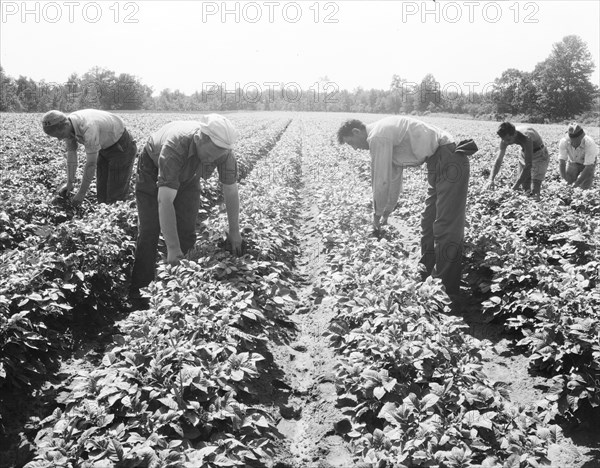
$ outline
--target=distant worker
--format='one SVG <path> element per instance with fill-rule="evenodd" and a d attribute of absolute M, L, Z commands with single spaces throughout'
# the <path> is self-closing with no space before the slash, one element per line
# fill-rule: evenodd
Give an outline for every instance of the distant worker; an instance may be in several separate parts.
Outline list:
<path fill-rule="evenodd" d="M 487 187 L 489 189 L 494 189 L 494 180 L 501 167 L 507 147 L 511 145 L 516 144 L 521 147 L 521 156 L 519 162 L 519 168 L 517 179 L 512 188 L 515 190 L 521 189 L 533 195 L 539 199 L 541 188 L 549 163 L 549 154 L 539 134 L 532 128 L 526 125 L 520 125 L 516 128 L 511 122 L 503 122 L 499 127 L 497 134 L 501 139 L 500 146 L 500 152 L 495 161 Z"/>
<path fill-rule="evenodd" d="M 590 136 L 586 135 L 582 127 L 578 123 L 573 123 L 569 125 L 567 132 L 569 137 L 562 138 L 559 144 L 559 169 L 561 177 L 570 185 L 584 189 L 590 189 L 593 183 L 595 168 L 599 151 L 598 146 Z"/>
<path fill-rule="evenodd" d="M 79 189 L 72 199 L 73 203 L 78 204 L 82 202 L 87 193 L 91 183 L 96 175 L 96 197 L 98 202 L 109 204 L 126 199 L 129 191 L 131 175 L 137 151 L 137 146 L 125 127 L 122 119 L 118 115 L 95 109 L 83 109 L 66 115 L 60 111 L 52 110 L 43 115 L 42 124 L 44 132 L 50 136 L 66 141 L 66 166 L 67 182 L 58 189 L 59 195 L 65 196 L 73 190 L 78 164 L 77 150 L 79 143 L 83 145 L 86 153 L 86 160 Z"/>
<path fill-rule="evenodd" d="M 338 142 L 347 144 L 356 149 L 370 150 L 371 159 L 373 200 L 373 227 L 377 230 L 387 222 L 389 215 L 395 210 L 402 187 L 403 167 L 427 166 L 428 191 L 424 210 L 421 217 L 421 257 L 420 262 L 423 266 L 422 279 L 430 275 L 441 279 L 447 293 L 456 305 L 460 306 L 460 286 L 462 270 L 462 257 L 467 194 L 470 171 L 469 156 L 478 150 L 473 140 L 462 141 L 457 145 L 450 134 L 439 128 L 416 119 L 402 116 L 392 116 L 367 125 L 358 120 L 349 120 L 340 127 L 337 134 Z"/>
<path fill-rule="evenodd" d="M 229 226 L 229 241 L 235 255 L 241 254 L 242 240 L 239 228 L 239 198 L 237 180 L 237 164 L 232 148 L 237 138 L 237 133 L 232 123 L 226 118 L 216 114 L 201 116 L 200 121 L 175 121 L 167 124 L 151 135 L 138 160 L 136 194 L 138 217 L 138 233 L 129 299 L 134 308 L 147 307 L 147 300 L 140 295 L 140 288 L 145 287 L 154 281 L 159 236 L 162 231 L 167 249 L 166 263 L 175 264 L 194 246 L 196 238 L 196 223 L 200 201 L 200 178 L 208 179 L 216 168 L 222 185 Z"/>

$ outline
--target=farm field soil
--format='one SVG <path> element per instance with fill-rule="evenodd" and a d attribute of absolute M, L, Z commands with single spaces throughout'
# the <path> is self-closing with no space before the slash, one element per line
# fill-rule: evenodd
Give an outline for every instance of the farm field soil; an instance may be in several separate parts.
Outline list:
<path fill-rule="evenodd" d="M 530 373 L 527 358 L 514 349 L 515 340 L 505 332 L 503 325 L 495 323 L 490 323 L 491 319 L 481 312 L 481 305 L 471 301 L 467 303 L 465 310 L 460 314 L 468 326 L 467 333 L 480 340 L 484 350 L 482 354 L 483 371 L 491 380 L 506 383 L 510 401 L 523 406 L 535 406 L 538 401 L 542 400 L 551 383 L 549 378 Z M 553 468 L 600 468 L 600 424 L 587 424 L 583 426 L 570 426 L 566 431 L 566 436 L 559 448 L 555 448 L 549 457 Z M 406 244 L 413 253 L 418 251 L 419 231 L 392 217 L 388 220 L 400 236 L 406 239 Z M 414 255 L 414 262 L 418 261 L 418 256 Z"/>
<path fill-rule="evenodd" d="M 324 344 L 322 335 L 332 317 L 326 299 L 318 306 L 306 305 L 293 315 L 299 326 L 299 333 L 292 343 L 275 349 L 274 354 L 286 376 L 293 394 L 297 395 L 292 401 L 288 418 L 282 418 L 279 426 L 288 441 L 282 456 L 283 461 L 294 467 L 352 467 L 350 450 L 333 430 L 333 423 L 341 418 L 327 381 L 329 374 L 333 370 L 335 358 Z M 523 406 L 534 406 L 541 400 L 551 384 L 550 379 L 530 372 L 527 358 L 514 349 L 515 340 L 506 332 L 501 324 L 490 323 L 491 319 L 481 312 L 481 304 L 470 301 L 461 315 L 468 327 L 468 333 L 481 342 L 483 350 L 483 371 L 491 380 L 506 383 L 510 401 Z M 558 447 L 554 447 L 549 455 L 553 468 L 600 468 L 600 425 L 566 426 L 566 436 Z M 308 282 L 315 279 L 322 265 L 323 257 L 317 253 L 323 250 L 319 240 L 312 232 L 319 210 L 308 201 L 303 213 L 300 233 L 303 255 L 301 269 Z M 392 215 L 390 222 L 398 236 L 403 238 L 414 262 L 418 262 L 419 232 L 417 228 Z M 481 127 L 488 127 L 492 135 L 496 124 L 488 122 L 452 121 L 459 128 L 462 124 L 480 126 L 475 133 L 480 134 Z M 312 177 L 305 177 L 303 198 L 310 200 L 310 189 L 318 183 Z M 448 123 L 445 119 L 423 118 L 443 127 Z M 552 133 L 556 134 L 558 126 L 540 126 L 550 134 L 548 127 L 556 127 Z M 330 120 L 321 115 L 313 114 L 314 119 Z M 377 119 L 381 116 L 366 116 L 365 121 Z M 424 193 L 424 185 L 418 190 Z M 486 142 L 491 138 L 486 134 Z M 329 424 L 329 432 L 324 426 Z M 282 462 L 281 467 L 289 466 Z"/>
<path fill-rule="evenodd" d="M 338 423 L 345 417 L 338 407 L 335 376 L 337 357 L 324 335 L 335 316 L 330 297 L 319 288 L 326 269 L 325 241 L 318 233 L 320 210 L 312 201 L 323 184 L 331 183 L 325 174 L 314 178 L 314 166 L 319 161 L 301 148 L 301 179 L 296 188 L 300 207 L 297 213 L 299 253 L 296 258 L 297 296 L 288 318 L 296 324 L 296 330 L 285 339 L 268 343 L 267 348 L 276 373 L 260 384 L 265 392 L 258 399 L 276 421 L 277 429 L 283 437 L 276 445 L 275 456 L 268 468 L 367 468 L 373 465 L 358 462 L 352 444 L 338 430 Z M 551 383 L 548 377 L 532 374 L 529 369 L 529 360 L 515 345 L 517 339 L 506 332 L 504 327 L 483 312 L 481 303 L 471 299 L 459 315 L 467 325 L 466 332 L 481 343 L 483 371 L 490 380 L 504 382 L 511 402 L 532 407 L 546 395 Z M 566 437 L 548 453 L 552 468 L 600 468 L 600 425 L 564 426 Z M 58 382 L 48 382 L 39 398 L 20 400 L 11 395 L 17 404 L 3 414 L 3 440 L 17 445 L 25 423 L 18 415 L 44 418 L 57 395 L 52 390 L 53 386 L 60 387 Z M 420 210 L 404 218 L 401 211 L 390 216 L 390 233 L 402 239 L 412 262 L 417 263 L 419 244 L 418 220 L 426 188 L 421 174 L 416 170 L 412 175 L 412 207 Z M 83 369 L 90 369 L 103 359 L 107 337 L 114 331 L 108 323 L 100 332 L 83 336 L 79 351 L 63 364 L 56 378 L 70 379 Z M 423 117 L 423 119 L 448 130 L 456 136 L 473 136 L 480 146 L 480 156 L 488 165 L 495 154 L 494 122 L 466 121 Z M 328 131 L 352 115 L 336 114 L 295 114 L 284 115 L 300 124 L 303 139 L 313 138 L 314 122 L 321 122 Z M 535 125 L 549 144 L 552 156 L 556 155 L 557 138 L 565 132 L 561 125 Z M 137 122 L 135 128 L 139 140 L 159 120 L 176 116 L 149 116 L 149 122 Z M 10 456 L 0 457 L 0 468 L 23 466 L 15 454 L 18 450 L 13 446 Z M 477 179 L 485 164 L 477 163 L 471 177 Z M 384 117 L 379 115 L 361 115 L 366 123 Z M 252 119 L 252 115 L 232 114 L 237 119 Z M 256 113 L 267 120 L 269 113 Z M 480 189 L 477 185 L 471 188 L 472 194 Z M 1 447 L 0 454 L 7 454 L 6 447 Z M 556 170 L 555 160 L 548 173 Z M 243 224 L 251 224 L 253 220 L 243 220 Z M 2 393 L 2 401 L 9 395 Z M 23 439 L 22 444 L 32 443 Z"/>
<path fill-rule="evenodd" d="M 289 387 L 289 395 L 280 407 L 281 418 L 277 427 L 285 437 L 275 458 L 274 466 L 278 468 L 320 467 L 325 468 L 351 468 L 355 466 L 352 451 L 340 435 L 335 432 L 334 425 L 344 417 L 336 405 L 336 394 L 334 374 L 336 359 L 332 350 L 323 336 L 334 316 L 327 300 L 315 300 L 314 287 L 323 269 L 324 258 L 321 253 L 324 248 L 322 240 L 316 233 L 319 214 L 319 210 L 313 203 L 314 195 L 313 191 L 322 182 L 308 176 L 311 172 L 304 154 L 302 171 L 303 177 L 299 194 L 303 201 L 300 216 L 300 237 L 301 256 L 298 262 L 298 270 L 306 285 L 298 293 L 298 306 L 291 317 L 298 326 L 298 331 L 290 343 L 274 346 L 272 350 L 274 359 L 285 376 L 283 380 Z"/>

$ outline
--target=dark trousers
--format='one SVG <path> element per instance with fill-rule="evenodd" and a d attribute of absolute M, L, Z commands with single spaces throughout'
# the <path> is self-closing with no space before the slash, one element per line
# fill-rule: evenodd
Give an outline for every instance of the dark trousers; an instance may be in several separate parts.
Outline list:
<path fill-rule="evenodd" d="M 427 160 L 428 178 L 428 189 L 425 207 L 421 217 L 422 236 L 421 241 L 421 250 L 422 256 L 420 261 L 425 267 L 424 279 L 429 275 L 442 280 L 448 294 L 458 294 L 460 290 L 460 283 L 462 271 L 462 257 L 467 195 L 470 172 L 470 166 L 468 156 L 460 153 L 455 153 L 456 144 L 443 145 Z"/>
<path fill-rule="evenodd" d="M 160 231 L 158 204 L 158 189 L 157 184 L 158 170 L 149 156 L 143 150 L 138 162 L 136 189 L 136 196 L 138 215 L 138 233 L 131 285 L 132 292 L 146 286 L 154 280 Z M 178 235 L 181 249 L 184 254 L 194 246 L 196 238 L 196 222 L 200 201 L 200 191 L 198 181 L 180 187 L 175 198 L 174 203 Z"/>
<path fill-rule="evenodd" d="M 129 193 L 130 182 L 137 149 L 137 145 L 125 129 L 119 140 L 113 145 L 105 149 L 100 149 L 97 163 L 96 176 L 96 180 L 97 202 L 111 204 L 117 201 L 122 201 L 126 199 Z"/>

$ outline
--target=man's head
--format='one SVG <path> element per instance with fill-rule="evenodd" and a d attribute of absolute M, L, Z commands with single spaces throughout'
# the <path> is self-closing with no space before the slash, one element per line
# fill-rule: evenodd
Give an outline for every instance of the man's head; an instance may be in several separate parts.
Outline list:
<path fill-rule="evenodd" d="M 353 119 L 345 122 L 338 130 L 337 137 L 339 144 L 347 144 L 356 149 L 369 149 L 369 145 L 367 139 L 368 135 L 366 130 L 366 126 L 359 120 Z"/>
<path fill-rule="evenodd" d="M 511 144 L 515 143 L 516 139 L 516 127 L 512 123 L 508 122 L 502 122 L 497 130 L 497 134 L 502 140 L 506 144 Z"/>
<path fill-rule="evenodd" d="M 583 128 L 579 124 L 575 123 L 571 123 L 568 127 L 567 131 L 570 141 L 571 145 L 575 148 L 579 147 L 585 135 Z"/>
<path fill-rule="evenodd" d="M 231 149 L 237 140 L 238 135 L 232 123 L 224 117 L 217 114 L 209 114 L 202 117 L 200 121 L 200 134 L 198 134 L 196 142 L 201 158 L 210 161 L 214 161 L 227 154 Z"/>
<path fill-rule="evenodd" d="M 44 114 L 42 118 L 42 126 L 45 133 L 50 136 L 60 139 L 65 139 L 72 133 L 72 125 L 65 114 L 57 110 L 51 110 Z"/>

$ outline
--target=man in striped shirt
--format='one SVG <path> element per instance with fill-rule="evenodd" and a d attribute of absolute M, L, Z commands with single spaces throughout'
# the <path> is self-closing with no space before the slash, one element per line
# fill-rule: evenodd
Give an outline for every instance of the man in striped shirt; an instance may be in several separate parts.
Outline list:
<path fill-rule="evenodd" d="M 82 181 L 79 189 L 72 199 L 76 205 L 82 202 L 95 176 L 97 202 L 110 204 L 127 198 L 131 176 L 137 150 L 137 146 L 128 133 L 120 116 L 96 109 L 84 109 L 66 115 L 56 110 L 48 111 L 42 118 L 43 131 L 50 136 L 66 141 L 66 164 L 67 181 L 58 190 L 59 195 L 65 195 L 73 190 L 78 163 L 77 151 L 79 143 L 83 145 L 86 153 L 86 161 L 83 171 Z"/>
<path fill-rule="evenodd" d="M 374 205 L 373 226 L 377 230 L 385 223 L 396 206 L 401 191 L 404 167 L 427 165 L 428 192 L 424 210 L 421 217 L 421 263 L 423 267 L 422 280 L 430 275 L 441 279 L 449 296 L 453 299 L 459 295 L 462 269 L 462 257 L 467 191 L 470 172 L 469 155 L 478 150 L 473 140 L 462 141 L 457 145 L 450 134 L 434 126 L 410 117 L 391 116 L 367 125 L 358 120 L 346 121 L 338 131 L 338 142 L 348 144 L 355 149 L 369 150 L 371 155 L 372 183 Z"/>

